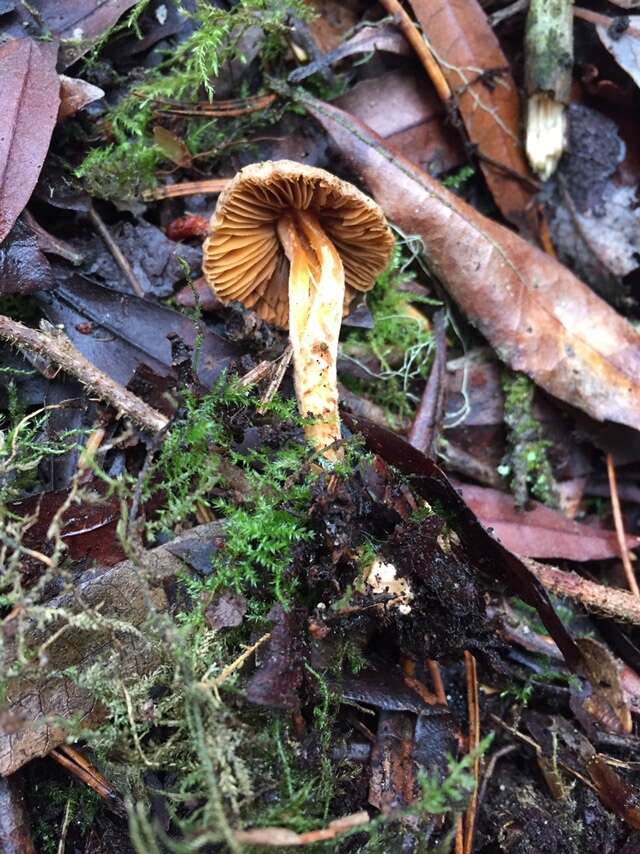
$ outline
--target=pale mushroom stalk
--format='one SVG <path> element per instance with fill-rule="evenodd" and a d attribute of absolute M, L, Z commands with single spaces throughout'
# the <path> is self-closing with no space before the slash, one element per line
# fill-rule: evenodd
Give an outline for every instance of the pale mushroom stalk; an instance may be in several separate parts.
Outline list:
<path fill-rule="evenodd" d="M 320 224 L 318 218 L 309 211 L 293 210 L 284 214 L 278 221 L 277 230 L 279 238 L 289 262 L 289 334 L 293 350 L 294 382 L 300 414 L 309 420 L 305 427 L 305 433 L 311 444 L 324 451 L 325 458 L 336 460 L 338 453 L 335 448 L 327 448 L 340 439 L 337 378 L 337 355 L 344 300 L 345 282 L 343 265 L 338 252 Z"/>

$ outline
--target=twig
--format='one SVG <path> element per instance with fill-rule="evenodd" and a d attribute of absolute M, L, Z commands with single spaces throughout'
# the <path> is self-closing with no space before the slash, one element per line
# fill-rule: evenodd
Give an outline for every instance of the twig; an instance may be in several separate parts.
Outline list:
<path fill-rule="evenodd" d="M 65 811 L 58 844 L 57 854 L 64 854 L 69 826 L 70 826 L 72 814 L 72 798 L 70 797 L 66 801 Z"/>
<path fill-rule="evenodd" d="M 157 188 L 142 192 L 142 199 L 145 201 L 155 201 L 192 195 L 203 194 L 218 194 L 224 191 L 232 179 L 222 179 L 207 179 L 198 181 L 184 182 L 178 184 Z"/>
<path fill-rule="evenodd" d="M 440 704 L 447 705 L 447 698 L 438 661 L 432 659 L 428 659 L 427 664 L 431 677 L 435 694 Z"/>
<path fill-rule="evenodd" d="M 442 409 L 444 394 L 444 378 L 446 367 L 446 312 L 440 308 L 434 315 L 433 324 L 433 331 L 435 342 L 435 354 L 431 370 L 413 423 L 408 436 L 409 443 L 429 457 L 434 456 L 442 413 Z"/>
<path fill-rule="evenodd" d="M 640 625 L 640 599 L 627 591 L 617 588 L 611 588 L 585 579 L 575 573 L 563 571 L 555 567 L 540 563 L 530 558 L 521 559 L 549 592 L 578 601 L 588 610 L 608 618 Z"/>
<path fill-rule="evenodd" d="M 446 103 L 451 97 L 451 90 L 439 66 L 427 44 L 417 27 L 398 0 L 380 0 L 381 4 L 393 17 L 399 28 L 413 48 L 424 67 L 435 88 L 440 99 Z"/>
<path fill-rule="evenodd" d="M 638 585 L 632 565 L 627 545 L 617 486 L 616 473 L 612 455 L 608 452 L 607 457 L 607 470 L 610 488 L 612 509 L 613 513 L 615 528 L 619 546 L 621 557 L 629 587 L 635 597 L 640 597 L 640 589 Z"/>
<path fill-rule="evenodd" d="M 224 668 L 218 676 L 213 679 L 204 680 L 199 684 L 205 688 L 213 687 L 217 689 L 237 670 L 241 668 L 247 659 L 272 636 L 270 631 L 262 636 L 259 640 L 249 647 L 239 656 L 232 662 Z"/>
<path fill-rule="evenodd" d="M 275 102 L 279 96 L 274 93 L 260 96 L 254 96 L 243 99 L 237 99 L 223 100 L 211 103 L 207 102 L 201 102 L 195 105 L 184 104 L 163 99 L 155 99 L 153 105 L 157 112 L 167 114 L 187 116 L 198 116 L 219 118 L 228 117 L 237 117 L 265 109 Z"/>
<path fill-rule="evenodd" d="M 519 13 L 526 11 L 529 5 L 529 0 L 515 0 L 515 2 L 508 6 L 495 12 L 488 16 L 489 21 L 492 27 L 495 27 L 503 21 Z"/>
<path fill-rule="evenodd" d="M 63 332 L 53 327 L 45 333 L 26 326 L 0 314 L 0 338 L 19 348 L 50 359 L 55 362 L 67 373 L 75 377 L 99 397 L 114 407 L 120 415 L 125 415 L 141 427 L 151 433 L 158 433 L 168 425 L 168 419 L 97 368 L 79 352 Z"/>
<path fill-rule="evenodd" d="M 104 222 L 92 205 L 90 205 L 88 213 L 90 219 L 102 238 L 117 264 L 129 283 L 134 293 L 140 298 L 144 298 L 145 294 L 129 262 L 112 236 Z"/>
<path fill-rule="evenodd" d="M 366 810 L 331 821 L 327 827 L 315 830 L 299 833 L 283 827 L 267 827 L 235 831 L 235 840 L 242 844 L 255 845 L 262 847 L 295 847 L 315 844 L 317 842 L 333 840 L 340 835 L 359 827 L 366 825 L 370 821 L 370 817 Z"/>
<path fill-rule="evenodd" d="M 64 745 L 59 748 L 53 749 L 48 755 L 81 781 L 94 790 L 103 800 L 107 801 L 113 805 L 119 801 L 119 797 L 107 780 L 80 752 L 69 746 Z"/>
<path fill-rule="evenodd" d="M 267 405 L 273 398 L 280 386 L 293 355 L 293 348 L 289 343 L 276 363 L 272 378 L 266 390 L 262 396 L 257 412 L 263 414 Z"/>
<path fill-rule="evenodd" d="M 467 687 L 467 701 L 469 724 L 469 739 L 468 750 L 474 752 L 473 772 L 475 781 L 475 787 L 465 814 L 465 835 L 464 854 L 472 854 L 475 831 L 476 812 L 477 808 L 480 778 L 480 757 L 478 749 L 480 742 L 480 714 L 476 662 L 474 656 L 465 649 L 464 657 Z"/>

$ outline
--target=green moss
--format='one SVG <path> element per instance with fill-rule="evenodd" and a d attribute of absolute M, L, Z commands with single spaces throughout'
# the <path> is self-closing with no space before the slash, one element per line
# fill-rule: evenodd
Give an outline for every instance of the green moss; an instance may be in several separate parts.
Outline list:
<path fill-rule="evenodd" d="M 414 258 L 403 253 L 402 248 L 397 244 L 387 269 L 378 279 L 367 300 L 373 318 L 374 328 L 365 332 L 358 330 L 347 332 L 341 347 L 341 357 L 351 360 L 368 371 L 364 362 L 373 355 L 380 364 L 380 371 L 371 375 L 371 380 L 358 380 L 344 376 L 343 380 L 350 389 L 372 400 L 384 408 L 390 423 L 397 428 L 412 415 L 419 399 L 413 388 L 415 382 L 427 378 L 430 369 L 433 338 L 427 318 L 421 319 L 411 308 L 412 303 L 437 304 L 432 299 L 401 292 L 398 287 L 413 278 L 407 268 Z"/>
<path fill-rule="evenodd" d="M 195 29 L 189 37 L 169 52 L 165 61 L 147 73 L 109 113 L 103 123 L 110 144 L 92 150 L 76 170 L 92 194 L 114 200 L 134 198 L 155 184 L 158 165 L 168 162 L 153 138 L 154 103 L 159 99 L 196 103 L 204 98 L 213 100 L 216 77 L 224 65 L 234 59 L 242 61 L 242 39 L 250 28 L 259 27 L 262 31 L 260 60 L 265 69 L 286 50 L 290 16 L 309 18 L 309 8 L 300 0 L 242 0 L 227 10 L 218 8 L 205 0 L 196 0 L 194 12 L 182 11 L 194 20 Z M 177 133 L 184 141 L 191 155 L 200 157 L 198 163 L 200 170 L 206 166 L 205 152 L 214 157 L 234 144 L 246 144 L 247 129 L 271 124 L 279 113 L 269 109 L 250 116 L 221 122 L 199 118 L 183 120 Z M 128 29 L 135 32 L 142 4 L 110 35 Z M 97 62 L 99 49 L 94 52 L 91 61 Z"/>
<path fill-rule="evenodd" d="M 548 454 L 551 443 L 544 436 L 542 425 L 533 413 L 534 384 L 525 375 L 505 372 L 502 379 L 502 385 L 505 397 L 505 408 L 504 417 L 508 430 L 508 452 L 498 471 L 504 476 L 510 476 L 511 487 L 517 503 L 521 506 L 525 505 L 530 495 L 550 506 L 557 506 L 557 487 Z"/>

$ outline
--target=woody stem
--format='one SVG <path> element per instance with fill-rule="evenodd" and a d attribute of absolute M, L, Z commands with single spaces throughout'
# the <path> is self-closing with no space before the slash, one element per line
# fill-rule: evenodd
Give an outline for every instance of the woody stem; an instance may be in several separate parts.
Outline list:
<path fill-rule="evenodd" d="M 339 335 L 342 318 L 345 287 L 343 266 L 339 254 L 316 217 L 308 211 L 291 210 L 281 217 L 278 223 L 278 234 L 290 264 L 289 283 L 289 333 L 293 352 L 294 382 L 300 414 L 310 421 L 305 426 L 305 433 L 310 443 L 319 449 L 326 449 L 340 438 L 337 380 L 337 356 Z M 338 457 L 335 449 L 324 450 L 325 458 L 334 460 Z"/>

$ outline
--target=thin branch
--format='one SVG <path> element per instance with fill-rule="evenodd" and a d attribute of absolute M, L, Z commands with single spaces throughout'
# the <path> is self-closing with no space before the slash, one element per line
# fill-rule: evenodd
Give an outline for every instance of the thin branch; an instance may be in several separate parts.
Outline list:
<path fill-rule="evenodd" d="M 168 425 L 168 419 L 97 368 L 77 350 L 73 344 L 63 332 L 53 327 L 45 333 L 26 326 L 0 314 L 0 337 L 18 348 L 39 356 L 43 356 L 58 364 L 66 373 L 76 378 L 100 398 L 114 407 L 120 415 L 125 415 L 141 427 L 151 433 L 158 433 Z"/>
<path fill-rule="evenodd" d="M 440 99 L 445 103 L 451 98 L 451 90 L 441 69 L 417 27 L 398 0 L 380 0 L 381 4 L 389 14 L 393 16 L 395 22 L 413 48 L 424 67 L 435 88 Z"/>
<path fill-rule="evenodd" d="M 442 410 L 444 395 L 444 379 L 446 367 L 446 312 L 440 308 L 434 315 L 433 326 L 433 332 L 435 344 L 435 354 L 430 372 L 415 418 L 408 436 L 409 442 L 428 457 L 434 457 L 442 415 Z"/>
<path fill-rule="evenodd" d="M 478 749 L 480 742 L 480 720 L 479 697 L 476 662 L 474 656 L 465 649 L 464 658 L 467 687 L 467 701 L 469 725 L 468 751 L 474 753 L 473 771 L 475 786 L 466 811 L 464 825 L 465 829 L 464 854 L 472 854 L 475 834 L 476 813 L 477 809 L 480 778 L 480 757 Z"/>
<path fill-rule="evenodd" d="M 146 191 L 142 192 L 142 199 L 148 202 L 200 194 L 218 194 L 224 191 L 232 179 L 218 178 L 220 179 L 208 179 L 177 184 Z"/>
<path fill-rule="evenodd" d="M 548 590 L 556 595 L 572 599 L 580 603 L 588 610 L 605 617 L 630 623 L 640 626 L 640 599 L 627 591 L 617 588 L 611 588 L 583 578 L 575 573 L 563 571 L 555 567 L 540 563 L 530 558 L 522 558 L 524 563 L 543 585 Z"/>
<path fill-rule="evenodd" d="M 116 263 L 129 283 L 134 293 L 140 298 L 144 298 L 145 294 L 128 260 L 110 233 L 106 225 L 93 206 L 91 205 L 88 212 L 93 225 L 99 233 L 113 257 Z"/>
<path fill-rule="evenodd" d="M 627 545 L 622 515 L 617 487 L 617 482 L 615 468 L 612 455 L 609 453 L 607 456 L 607 470 L 609 481 L 613 514 L 616 533 L 622 561 L 629 588 L 635 597 L 640 597 L 640 592 Z"/>

